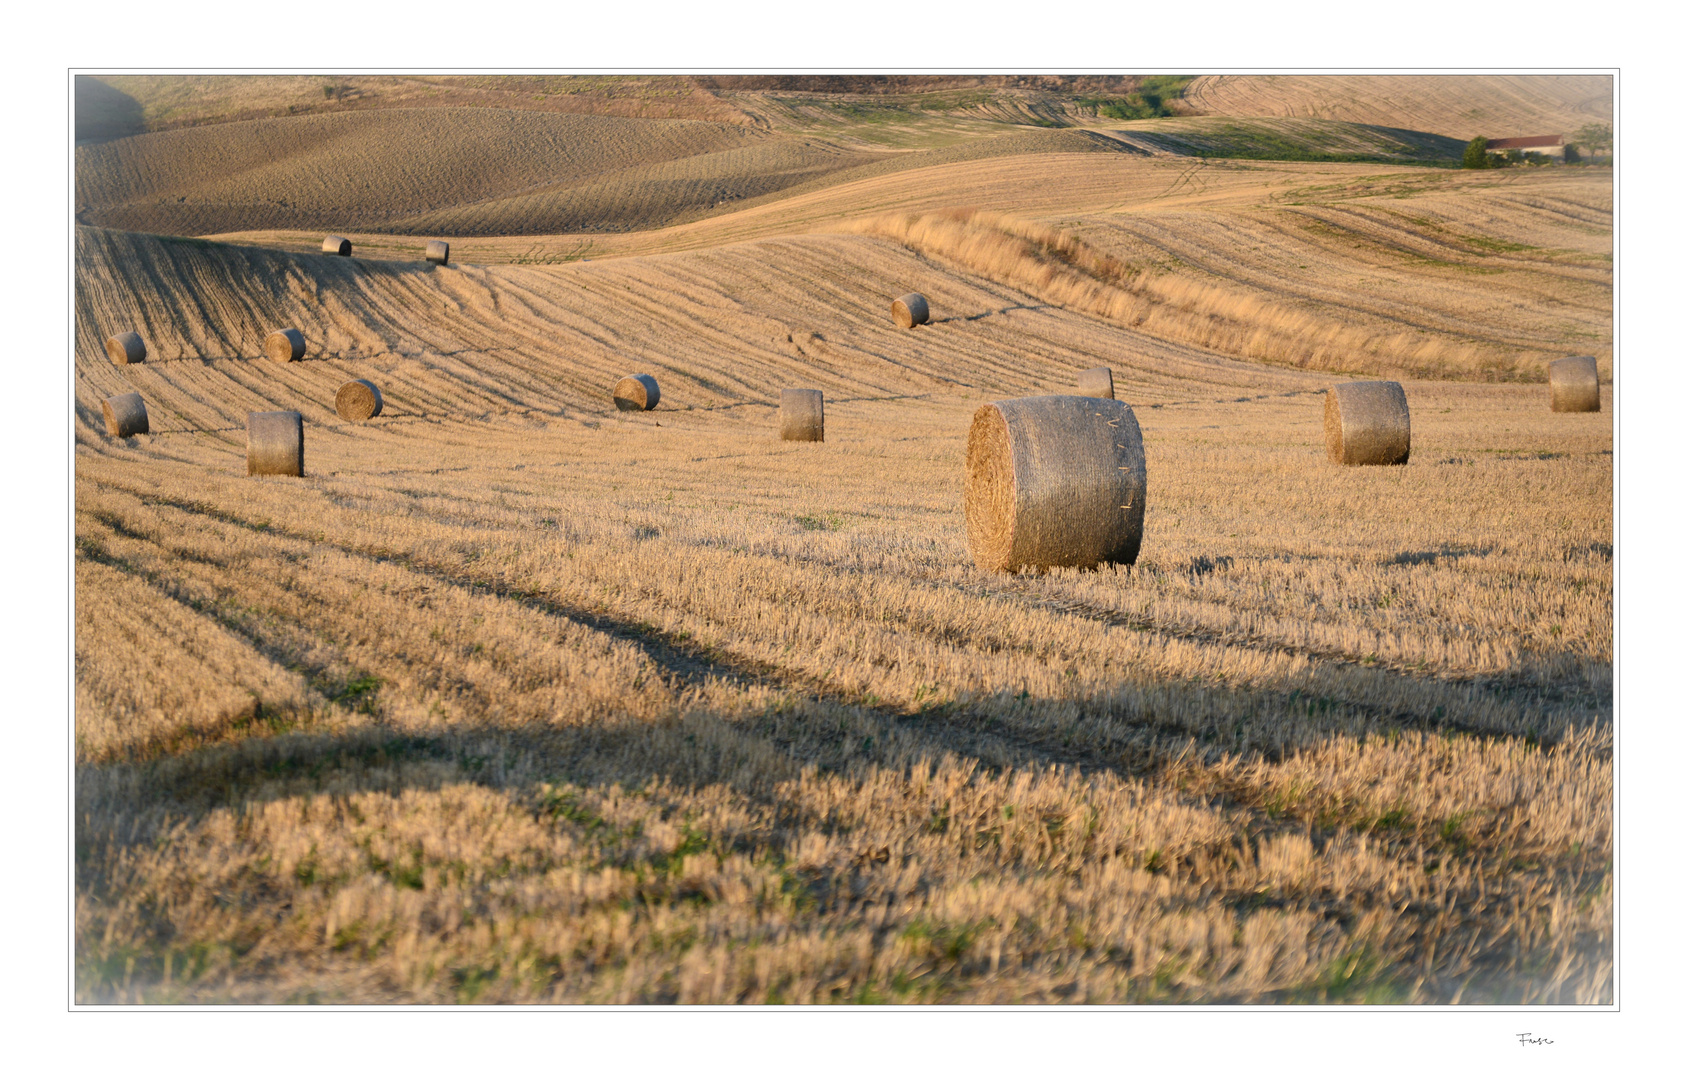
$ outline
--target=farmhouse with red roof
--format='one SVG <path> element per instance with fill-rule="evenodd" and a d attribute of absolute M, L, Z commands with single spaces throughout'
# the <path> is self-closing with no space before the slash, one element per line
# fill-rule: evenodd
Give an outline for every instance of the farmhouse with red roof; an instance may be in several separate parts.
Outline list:
<path fill-rule="evenodd" d="M 1493 139 L 1487 141 L 1487 151 L 1503 153 L 1510 150 L 1517 150 L 1523 153 L 1539 153 L 1563 160 L 1566 138 L 1562 135 L 1541 135 L 1535 136 Z"/>

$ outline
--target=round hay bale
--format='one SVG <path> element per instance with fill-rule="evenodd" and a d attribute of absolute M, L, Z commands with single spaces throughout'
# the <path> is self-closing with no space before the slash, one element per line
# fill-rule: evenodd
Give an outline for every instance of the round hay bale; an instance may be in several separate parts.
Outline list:
<path fill-rule="evenodd" d="M 616 384 L 613 393 L 614 402 L 620 411 L 647 411 L 655 408 L 660 398 L 660 392 L 655 378 L 647 374 L 638 374 L 625 377 Z"/>
<path fill-rule="evenodd" d="M 113 363 L 123 365 L 142 362 L 146 359 L 147 351 L 144 341 L 139 334 L 131 331 L 114 335 L 105 341 L 105 351 Z"/>
<path fill-rule="evenodd" d="M 335 402 L 336 412 L 343 419 L 350 421 L 362 421 L 380 415 L 384 402 L 378 387 L 370 381 L 360 379 L 345 383 L 337 392 Z"/>
<path fill-rule="evenodd" d="M 814 389 L 783 389 L 781 397 L 780 417 L 781 425 L 780 436 L 782 440 L 824 442 L 824 403 L 822 390 Z"/>
<path fill-rule="evenodd" d="M 1326 394 L 1324 423 L 1327 454 L 1332 463 L 1347 465 L 1394 465 L 1407 463 L 1410 451 L 1410 415 L 1403 387 L 1395 381 L 1360 381 L 1335 385 Z"/>
<path fill-rule="evenodd" d="M 303 476 L 303 435 L 301 414 L 296 411 L 270 411 L 266 412 L 249 412 L 247 419 L 248 438 L 247 453 L 248 475 Z"/>
<path fill-rule="evenodd" d="M 303 357 L 305 350 L 305 340 L 301 332 L 293 328 L 273 330 L 265 337 L 264 350 L 269 359 L 279 362 L 295 362 Z"/>
<path fill-rule="evenodd" d="M 1113 399 L 1115 395 L 1113 379 L 1110 367 L 1100 366 L 1079 373 L 1077 384 L 1077 392 L 1079 396 L 1084 396 Z"/>
<path fill-rule="evenodd" d="M 929 306 L 925 297 L 917 293 L 909 293 L 895 300 L 892 305 L 893 317 L 898 326 L 907 329 L 929 322 L 930 316 Z"/>
<path fill-rule="evenodd" d="M 1146 497 L 1146 465 L 1140 429 L 1130 406 L 1114 400 L 1062 394 L 987 403 L 975 412 L 968 437 L 964 499 L 970 552 L 981 570 L 1011 572 L 1026 567 L 1094 567 L 1103 563 L 1134 563 L 1141 547 Z"/>
<path fill-rule="evenodd" d="M 148 434 L 150 430 L 148 415 L 144 401 L 139 393 L 130 393 L 107 398 L 102 403 L 102 410 L 108 435 L 119 438 L 126 438 L 140 434 Z"/>
<path fill-rule="evenodd" d="M 1554 361 L 1549 366 L 1551 410 L 1555 412 L 1598 412 L 1601 408 L 1597 363 L 1593 356 L 1575 356 Z"/>
<path fill-rule="evenodd" d="M 322 245 L 322 252 L 326 254 L 350 257 L 352 249 L 351 241 L 343 237 L 330 235 L 324 238 Z"/>
<path fill-rule="evenodd" d="M 440 265 L 444 265 L 448 262 L 449 254 L 449 245 L 446 241 L 432 240 L 426 244 L 425 260 Z"/>

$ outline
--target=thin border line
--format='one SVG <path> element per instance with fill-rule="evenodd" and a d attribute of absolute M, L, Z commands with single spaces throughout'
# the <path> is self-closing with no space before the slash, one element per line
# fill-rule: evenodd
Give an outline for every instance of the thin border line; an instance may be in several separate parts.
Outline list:
<path fill-rule="evenodd" d="M 785 74 L 800 75 L 953 74 L 1066 75 L 1187 74 L 1196 69 L 1181 67 L 1081 68 L 785 68 L 392 68 L 347 66 L 315 68 L 214 68 L 72 67 L 67 69 L 68 241 L 68 476 L 66 571 L 71 597 L 67 655 L 67 791 L 68 913 L 67 1012 L 266 1013 L 375 1013 L 574 1012 L 647 1014 L 672 1012 L 885 1013 L 944 1013 L 1068 1011 L 1115 1014 L 1180 1013 L 1203 1015 L 1240 1013 L 1461 1015 L 1621 1014 L 1621 761 L 1619 611 L 1621 477 L 1619 379 L 1621 332 L 1620 248 L 1621 168 L 1619 153 L 1621 69 L 1614 67 L 1566 68 L 1214 68 L 1199 71 L 1199 75 L 1295 74 L 1300 75 L 1606 75 L 1612 79 L 1613 123 L 1613 509 L 1613 660 L 1614 814 L 1613 893 L 1613 1002 L 1608 1005 L 1349 1005 L 1213 1004 L 1209 1005 L 1051 1004 L 1021 1005 L 744 1005 L 711 1003 L 682 1005 L 501 1004 L 467 1005 L 82 1004 L 75 1001 L 75 815 L 74 696 L 75 228 L 75 77 L 130 73 L 259 75 L 368 74 L 539 74 L 692 75 Z"/>

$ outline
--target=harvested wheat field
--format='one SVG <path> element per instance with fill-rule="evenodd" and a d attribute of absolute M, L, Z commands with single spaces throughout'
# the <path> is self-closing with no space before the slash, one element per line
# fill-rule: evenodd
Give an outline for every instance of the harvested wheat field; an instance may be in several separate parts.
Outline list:
<path fill-rule="evenodd" d="M 1422 165 L 1189 158 L 1116 129 L 1058 132 L 896 167 L 831 129 L 836 176 L 799 154 L 805 131 L 738 125 L 739 146 L 683 141 L 728 125 L 622 115 L 601 174 L 678 195 L 608 199 L 615 229 L 455 234 L 437 223 L 481 214 L 450 185 L 329 221 L 220 210 L 177 226 L 219 239 L 80 225 L 75 230 L 75 997 L 85 1003 L 1610 1003 L 1613 998 L 1613 429 L 1610 169 L 1567 167 L 1470 173 Z M 1061 393 L 1101 365 L 1141 427 L 1148 490 L 1136 565 L 990 574 L 970 558 L 963 483 L 969 423 L 988 401 Z M 1412 414 L 1405 466 L 1348 468 L 1325 460 L 1324 391 L 1364 377 L 1400 380 Z M 294 410 L 303 416 L 304 476 L 246 476 L 247 414 Z M 1551 412 L 1546 363 L 1574 353 L 1598 358 L 1601 412 Z M 701 157 L 739 171 L 757 203 L 691 218 Z M 780 439 L 781 388 L 824 394 L 825 442 Z M 479 131 L 457 108 L 288 119 L 408 125 Z M 147 433 L 108 436 L 102 403 L 127 392 L 145 399 Z M 485 229 L 551 194 L 478 187 Z M 379 387 L 380 412 L 357 423 L 336 413 L 339 389 L 359 378 Z M 631 372 L 661 385 L 656 409 L 619 412 L 610 390 Z M 961 101 L 932 130 L 994 124 L 976 143 L 1021 135 Z M 263 338 L 296 327 L 310 347 L 299 363 L 268 361 Z M 104 341 L 131 329 L 147 342 L 144 362 L 114 365 Z M 103 190 L 125 191 L 120 140 L 98 145 Z M 900 329 L 890 301 L 918 290 L 931 321 Z M 449 265 L 421 261 L 421 232 L 452 240 Z M 352 259 L 313 253 L 325 230 L 351 237 Z M 275 120 L 306 156 L 331 145 Z M 217 143 L 223 123 L 168 134 Z M 272 181 L 290 205 L 304 180 Z M 547 125 L 607 118 L 535 114 Z"/>

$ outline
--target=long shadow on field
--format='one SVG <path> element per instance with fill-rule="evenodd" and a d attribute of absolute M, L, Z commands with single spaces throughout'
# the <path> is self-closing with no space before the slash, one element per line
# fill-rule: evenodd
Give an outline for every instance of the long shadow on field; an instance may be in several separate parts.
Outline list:
<path fill-rule="evenodd" d="M 960 315 L 950 316 L 929 320 L 926 325 L 939 325 L 952 322 L 972 322 L 995 316 L 1003 316 L 1013 311 L 1033 311 L 1050 309 L 1053 305 L 1045 304 L 1023 304 L 1012 305 L 964 316 Z"/>
<path fill-rule="evenodd" d="M 697 834 L 708 850 L 750 858 L 792 860 L 799 838 L 823 830 L 861 853 L 854 865 L 790 871 L 790 887 L 801 891 L 811 918 L 875 928 L 875 950 L 889 950 L 916 925 L 906 917 L 875 923 L 865 904 L 907 873 L 897 830 L 930 828 L 926 821 L 832 822 L 821 804 L 792 797 L 786 783 L 812 783 L 789 757 L 768 754 L 769 732 L 783 721 L 778 715 L 730 717 L 700 711 L 670 723 L 608 723 L 563 729 L 442 724 L 436 731 L 402 732 L 380 725 L 337 734 L 297 733 L 193 752 L 144 764 L 90 767 L 77 772 L 76 888 L 80 903 L 99 915 L 119 907 L 133 857 L 193 861 L 192 834 L 171 835 L 220 809 L 235 811 L 234 837 L 243 836 L 241 821 L 277 799 L 299 798 L 301 835 L 315 829 L 357 836 L 379 826 L 364 823 L 364 813 L 390 814 L 365 796 L 401 799 L 467 786 L 503 794 L 520 813 L 589 835 L 596 819 L 574 796 L 598 797 L 611 785 L 647 792 L 653 809 L 691 829 L 692 791 L 719 784 L 765 812 L 751 824 Z M 1364 951 L 1352 955 L 1367 967 L 1359 983 L 1397 999 L 1416 978 L 1422 1001 L 1504 1003 L 1538 999 L 1557 977 L 1530 956 L 1519 957 L 1507 932 L 1508 910 L 1478 889 L 1463 887 L 1414 901 L 1393 915 L 1421 925 L 1422 938 L 1388 961 Z M 77 931 L 78 980 L 97 994 L 127 985 L 169 985 L 165 957 L 189 945 L 161 906 L 140 944 L 111 953 L 92 932 Z M 1256 888 L 1252 879 L 1202 891 L 1203 904 L 1234 909 L 1240 920 L 1264 909 L 1295 908 L 1347 930 L 1358 916 L 1353 897 L 1327 898 L 1294 890 Z M 251 860 L 251 870 L 218 886 L 219 903 L 273 913 L 278 940 L 286 938 L 287 907 L 274 902 L 294 887 L 293 875 L 268 869 L 271 841 L 256 841 L 249 850 L 235 841 L 227 857 Z M 863 717 L 864 726 L 837 725 L 838 774 L 847 784 L 878 768 L 901 772 L 899 758 L 920 747 Z M 1183 853 L 1129 852 L 1123 856 L 1176 884 L 1165 909 L 1174 913 L 1232 852 L 1228 842 Z M 1590 894 L 1610 863 L 1593 851 L 1546 869 L 1576 894 Z M 412 864 L 369 858 L 368 871 L 403 889 L 427 890 L 419 847 Z M 680 865 L 653 866 L 647 904 L 685 903 Z M 1254 1000 L 1308 1003 L 1343 1000 L 1343 978 Z M 1305 827 L 1256 815 L 1247 829 L 1256 848 L 1278 832 L 1300 833 Z M 810 718 L 808 744 L 788 746 L 790 755 L 825 756 L 830 726 Z M 487 879 L 493 893 L 547 872 L 540 867 Z M 925 882 L 918 873 L 899 886 L 917 897 L 943 893 L 944 881 Z M 1002 867 L 1037 874 L 1053 872 L 1022 853 Z M 414 812 L 445 815 L 440 827 L 449 828 L 449 806 L 424 801 Z M 1591 964 L 1610 957 L 1610 947 L 1589 943 Z M 246 978 L 263 978 L 261 962 L 243 966 Z M 976 962 L 965 974 L 974 981 L 986 974 Z M 1198 801 L 1162 785 L 1165 797 Z M 429 867 L 452 856 L 429 854 Z M 248 918 L 244 935 L 261 929 Z"/>
<path fill-rule="evenodd" d="M 79 144 L 134 135 L 145 131 L 143 107 L 135 99 L 94 76 L 77 76 L 75 80 L 74 139 Z"/>
<path fill-rule="evenodd" d="M 785 859 L 804 830 L 838 831 L 851 844 L 873 840 L 862 867 L 821 879 L 792 878 L 822 913 L 848 909 L 891 874 L 912 871 L 872 829 L 817 820 L 786 787 L 902 774 L 917 762 L 948 762 L 982 782 L 1005 773 L 1034 774 L 1058 766 L 1115 777 L 1153 776 L 1159 797 L 1193 806 L 1219 804 L 1258 845 L 1282 834 L 1329 839 L 1329 828 L 1270 808 L 1245 777 L 1230 786 L 1183 791 L 1179 766 L 1219 748 L 1237 755 L 1245 766 L 1273 756 L 1272 747 L 1237 745 L 1228 721 L 1207 716 L 1178 720 L 1179 684 L 1161 688 L 1172 715 L 1144 713 L 1102 695 L 1055 702 L 1020 693 L 909 712 L 860 700 L 796 673 L 698 646 L 649 626 L 394 557 L 342 549 L 371 560 L 401 562 L 408 570 L 578 622 L 639 649 L 670 681 L 676 706 L 656 717 L 610 718 L 592 723 L 499 725 L 471 717 L 403 731 L 382 723 L 378 696 L 363 727 L 331 732 L 300 731 L 162 756 L 141 762 L 83 766 L 77 773 L 77 891 L 92 908 L 111 902 L 129 857 L 175 843 L 168 831 L 229 809 L 238 821 L 280 799 L 313 799 L 337 830 L 357 830 L 360 795 L 400 797 L 464 786 L 501 793 L 517 806 L 544 815 L 544 783 L 636 789 L 661 780 L 674 811 L 688 811 L 685 793 L 718 784 L 766 816 L 752 843 Z M 1493 902 L 1494 878 L 1420 899 L 1407 915 L 1423 935 L 1376 975 L 1381 984 L 1418 979 L 1427 1000 L 1520 1001 L 1552 982 L 1517 953 L 1507 910 Z M 1255 889 L 1252 877 L 1241 892 L 1232 886 L 1204 894 L 1203 903 L 1233 907 L 1242 918 L 1264 908 L 1292 906 L 1346 929 L 1361 915 L 1349 900 Z M 1367 827 L 1378 855 L 1411 864 L 1488 841 L 1432 822 L 1394 839 L 1399 823 Z M 1551 879 L 1575 898 L 1589 895 L 1609 870 L 1609 855 L 1590 850 L 1554 858 L 1518 872 Z M 686 706 L 684 690 L 718 680 L 777 691 L 776 702 L 733 714 Z M 1227 858 L 1229 838 L 1217 849 L 1148 858 L 1141 866 L 1193 888 L 1206 879 L 1202 861 Z M 1349 724 L 1315 700 L 1308 703 L 1304 740 Z M 260 903 L 264 889 L 292 886 L 259 877 L 228 894 L 228 904 Z M 177 946 L 162 915 L 146 964 Z M 184 507 L 247 529 L 256 527 L 230 512 L 184 503 Z M 78 938 L 80 966 L 99 946 Z M 372 862 L 371 872 L 403 875 L 407 869 Z M 114 953 L 103 961 L 114 975 L 127 975 Z"/>

